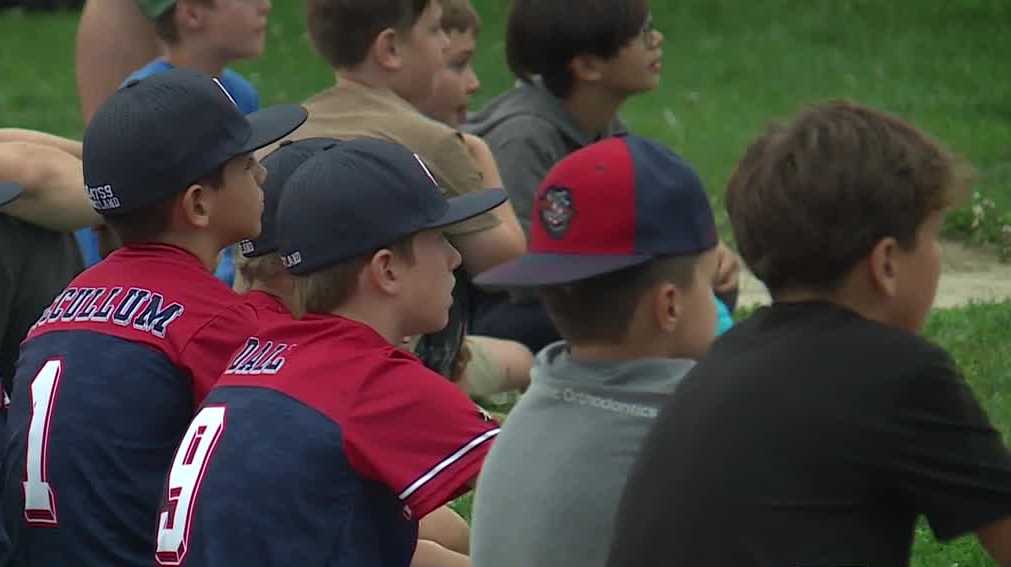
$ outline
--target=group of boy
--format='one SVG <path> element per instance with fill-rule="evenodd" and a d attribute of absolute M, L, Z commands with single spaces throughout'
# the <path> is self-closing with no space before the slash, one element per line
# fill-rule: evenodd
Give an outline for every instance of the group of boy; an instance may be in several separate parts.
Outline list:
<path fill-rule="evenodd" d="M 244 118 L 222 80 L 177 69 L 128 85 L 102 106 L 84 136 L 84 178 L 93 207 L 126 245 L 70 284 L 41 315 L 24 345 L 12 399 L 3 478 L 9 565 L 168 565 L 466 565 L 467 558 L 420 535 L 418 522 L 479 482 L 470 552 L 474 565 L 624 565 L 908 564 L 914 520 L 923 513 L 942 539 L 974 531 L 998 562 L 1011 563 L 1011 455 L 945 353 L 918 337 L 939 277 L 938 234 L 944 213 L 966 188 L 956 158 L 897 117 L 844 102 L 813 106 L 790 123 L 774 125 L 749 148 L 730 181 L 727 203 L 734 234 L 745 260 L 775 299 L 711 347 L 720 301 L 733 302 L 734 261 L 719 242 L 706 193 L 691 165 L 657 143 L 624 133 L 614 118 L 625 98 L 656 86 L 661 40 L 644 1 L 597 0 L 579 3 L 585 17 L 609 24 L 591 32 L 573 23 L 568 3 L 516 0 L 510 17 L 507 49 L 521 83 L 471 123 L 484 140 L 455 132 L 477 80 L 467 63 L 468 29 L 458 30 L 459 68 L 438 63 L 447 45 L 440 3 L 308 1 L 309 36 L 340 77 L 337 85 L 296 107 L 276 107 Z M 454 284 L 474 273 L 477 285 L 506 287 L 525 307 L 515 328 L 554 331 L 563 339 L 538 352 L 531 385 L 502 428 L 401 345 L 403 338 L 436 332 L 450 323 Z M 237 296 L 210 276 L 220 249 L 239 241 L 249 293 Z M 513 209 L 503 200 L 496 161 L 530 243 L 525 254 Z M 464 96 L 436 96 L 432 77 Z M 195 121 L 207 132 L 188 145 Z"/>

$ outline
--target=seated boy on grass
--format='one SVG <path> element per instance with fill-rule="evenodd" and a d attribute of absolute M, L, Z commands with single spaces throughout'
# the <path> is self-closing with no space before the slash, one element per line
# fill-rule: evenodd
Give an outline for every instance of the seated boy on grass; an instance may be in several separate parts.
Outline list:
<path fill-rule="evenodd" d="M 501 169 L 504 184 L 522 225 L 528 233 L 533 223 L 533 200 L 540 183 L 551 168 L 566 155 L 593 142 L 626 131 L 617 113 L 629 98 L 658 88 L 662 66 L 663 34 L 654 27 L 648 0 L 516 0 L 512 4 L 507 27 L 506 46 L 508 64 L 520 84 L 490 102 L 484 109 L 470 117 L 465 129 L 485 139 Z M 535 351 L 560 337 L 540 304 L 531 294 L 515 293 L 511 296 L 501 293 L 482 296 L 472 332 L 520 341 Z M 720 244 L 720 269 L 714 279 L 715 288 L 732 310 L 735 301 L 738 258 Z"/>
<path fill-rule="evenodd" d="M 475 193 L 448 200 L 418 156 L 400 145 L 372 138 L 346 141 L 307 159 L 286 182 L 275 219 L 278 253 L 292 278 L 286 306 L 269 297 L 277 316 L 269 316 L 239 350 L 195 419 L 176 453 L 158 525 L 158 560 L 161 564 L 277 566 L 304 565 L 410 565 L 418 539 L 418 521 L 472 487 L 498 426 L 461 392 L 400 347 L 403 337 L 436 331 L 446 325 L 460 255 L 443 236 L 442 229 L 493 209 L 506 199 L 502 190 Z M 265 424 L 264 416 L 283 416 L 283 422 Z"/>
<path fill-rule="evenodd" d="M 529 254 L 478 276 L 477 283 L 535 287 L 565 340 L 546 347 L 537 356 L 531 386 L 510 414 L 484 466 L 474 504 L 472 555 L 475 566 L 590 567 L 603 564 L 614 527 L 613 517 L 628 472 L 659 410 L 714 338 L 716 314 L 711 283 L 716 269 L 718 240 L 711 208 L 698 176 L 688 164 L 655 142 L 632 136 L 620 136 L 580 149 L 563 159 L 549 172 L 534 200 Z"/>
<path fill-rule="evenodd" d="M 849 102 L 831 102 L 810 107 L 788 122 L 772 126 L 747 149 L 730 181 L 725 202 L 744 261 L 771 292 L 774 301 L 726 334 L 677 389 L 643 448 L 623 497 L 608 566 L 689 565 L 702 567 L 788 565 L 855 565 L 901 567 L 908 565 L 917 517 L 924 516 L 941 541 L 973 532 L 1002 567 L 1011 564 L 1011 455 L 948 353 L 918 336 L 933 302 L 941 268 L 939 236 L 946 211 L 966 193 L 967 183 L 959 162 L 939 144 L 899 118 Z"/>

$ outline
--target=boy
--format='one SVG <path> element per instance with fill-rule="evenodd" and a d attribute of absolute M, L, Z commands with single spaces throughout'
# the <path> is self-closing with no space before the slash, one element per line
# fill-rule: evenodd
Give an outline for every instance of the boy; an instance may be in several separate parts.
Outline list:
<path fill-rule="evenodd" d="M 448 38 L 448 45 L 445 51 L 445 66 L 437 73 L 432 95 L 417 103 L 417 107 L 424 115 L 455 128 L 459 128 L 466 120 L 470 98 L 480 88 L 480 82 L 473 67 L 472 62 L 481 25 L 480 18 L 468 0 L 441 0 L 442 12 L 441 25 Z"/>
<path fill-rule="evenodd" d="M 459 255 L 444 238 L 441 229 L 492 209 L 505 200 L 503 191 L 489 191 L 447 200 L 421 160 L 402 146 L 372 138 L 341 143 L 306 160 L 286 182 L 276 218 L 279 253 L 293 280 L 287 306 L 298 320 L 286 316 L 265 318 L 258 331 L 234 357 L 184 437 L 171 470 L 159 524 L 157 560 L 161 565 L 257 565 L 263 567 L 297 565 L 359 565 L 408 566 L 416 547 L 417 521 L 472 486 L 490 441 L 499 430 L 465 395 L 399 347 L 402 337 L 435 331 L 446 324 Z M 284 415 L 284 427 L 262 427 L 264 415 Z"/>
<path fill-rule="evenodd" d="M 470 118 L 465 130 L 483 138 L 490 145 L 521 224 L 529 232 L 534 193 L 551 167 L 570 152 L 603 138 L 626 131 L 617 114 L 628 97 L 656 89 L 660 80 L 663 34 L 654 28 L 647 0 L 561 0 L 550 2 L 535 0 L 516 0 L 512 5 L 507 28 L 506 46 L 508 65 L 521 82 Z M 541 305 L 530 294 L 514 293 L 512 301 L 504 294 L 482 296 L 473 327 L 475 333 L 518 340 L 535 351 L 560 338 Z M 731 309 L 736 300 L 737 256 L 720 245 L 721 266 L 715 283 L 716 291 Z"/>
<path fill-rule="evenodd" d="M 476 283 L 536 287 L 565 340 L 547 347 L 538 354 L 530 388 L 511 412 L 483 468 L 475 501 L 472 534 L 472 555 L 475 567 L 518 566 L 530 567 L 603 565 L 614 525 L 612 520 L 626 475 L 663 402 L 713 340 L 716 317 L 710 285 L 716 268 L 717 237 L 713 216 L 699 178 L 686 163 L 655 142 L 632 136 L 608 139 L 572 153 L 552 169 L 539 190 L 534 205 L 529 254 L 478 276 Z"/>
<path fill-rule="evenodd" d="M 209 272 L 220 248 L 259 233 L 262 169 L 250 153 L 290 132 L 306 118 L 303 109 L 293 106 L 271 108 L 244 118 L 216 80 L 194 71 L 175 70 L 125 86 L 99 109 L 85 133 L 83 158 L 84 180 L 93 205 L 126 245 L 72 282 L 41 315 L 23 345 L 11 395 L 4 467 L 4 520 L 12 546 L 7 558 L 13 564 L 39 566 L 149 565 L 159 496 L 173 453 L 197 406 L 255 323 L 255 312 Z"/>
<path fill-rule="evenodd" d="M 308 0 L 307 5 L 307 27 L 314 46 L 336 72 L 338 84 L 310 98 L 305 104 L 311 118 L 292 138 L 329 137 L 344 139 L 367 137 L 383 139 L 402 144 L 418 154 L 449 195 L 462 195 L 488 187 L 501 187 L 501 178 L 486 145 L 475 154 L 458 131 L 422 116 L 414 105 L 432 96 L 435 76 L 446 66 L 442 55 L 448 41 L 441 27 L 442 9 L 439 0 Z M 495 210 L 445 231 L 463 258 L 462 268 L 471 275 L 522 254 L 526 242 L 510 205 L 506 203 Z M 416 349 L 430 367 L 447 375 L 464 333 L 469 308 L 466 293 L 458 293 L 448 326 L 440 333 L 422 338 Z"/>
<path fill-rule="evenodd" d="M 953 156 L 908 123 L 878 111 L 842 101 L 812 106 L 787 124 L 773 126 L 749 147 L 729 182 L 726 206 L 745 262 L 772 293 L 774 301 L 724 336 L 679 387 L 645 443 L 622 500 L 608 566 L 691 565 L 701 566 L 816 565 L 907 566 L 916 518 L 924 514 L 937 537 L 945 540 L 974 531 L 1000 565 L 1011 565 L 1011 456 L 947 353 L 918 336 L 932 303 L 940 270 L 939 233 L 945 211 L 963 195 L 967 182 Z"/>

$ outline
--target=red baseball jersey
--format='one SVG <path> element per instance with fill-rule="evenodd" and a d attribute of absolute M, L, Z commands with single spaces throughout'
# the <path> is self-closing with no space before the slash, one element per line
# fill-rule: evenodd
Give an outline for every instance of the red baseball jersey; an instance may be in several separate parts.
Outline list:
<path fill-rule="evenodd" d="M 367 325 L 337 316 L 310 315 L 295 321 L 278 301 L 255 291 L 249 299 L 258 307 L 261 328 L 233 358 L 184 437 L 170 472 L 159 525 L 157 561 L 163 565 L 361 565 L 408 566 L 417 540 L 417 520 L 462 493 L 475 478 L 499 426 L 454 385 L 426 367 L 412 354 L 396 348 Z"/>
<path fill-rule="evenodd" d="M 154 524 L 164 481 L 174 453 L 197 407 L 239 346 L 256 327 L 256 311 L 211 274 L 194 255 L 171 245 L 126 246 L 73 280 L 41 316 L 22 346 L 8 417 L 8 435 L 4 468 L 4 515 L 11 542 L 10 557 L 42 566 L 148 565 L 155 542 Z"/>

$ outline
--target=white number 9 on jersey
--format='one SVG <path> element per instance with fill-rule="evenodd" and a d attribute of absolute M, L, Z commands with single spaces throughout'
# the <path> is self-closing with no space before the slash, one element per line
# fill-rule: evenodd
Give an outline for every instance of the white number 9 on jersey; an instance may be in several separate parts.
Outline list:
<path fill-rule="evenodd" d="M 204 473 L 225 425 L 226 408 L 222 406 L 210 406 L 204 408 L 196 415 L 181 442 L 168 477 L 168 492 L 167 501 L 159 517 L 156 560 L 159 565 L 170 566 L 180 565 L 187 551 L 192 511 L 197 498 Z"/>

